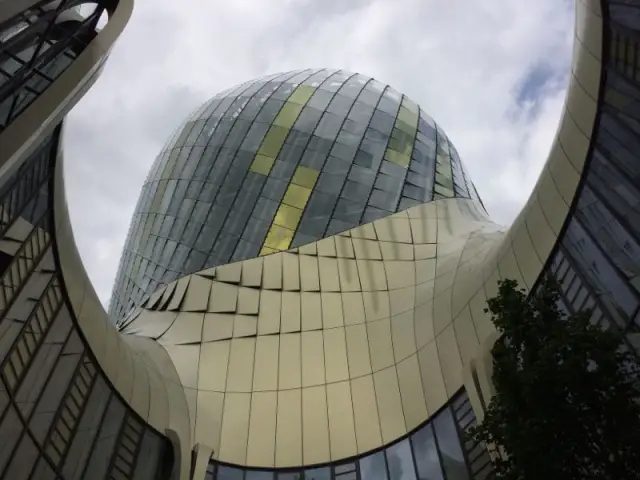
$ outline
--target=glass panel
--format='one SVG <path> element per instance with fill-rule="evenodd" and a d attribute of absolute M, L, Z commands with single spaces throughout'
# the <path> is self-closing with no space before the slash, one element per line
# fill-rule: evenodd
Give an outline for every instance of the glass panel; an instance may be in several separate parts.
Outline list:
<path fill-rule="evenodd" d="M 331 477 L 331 473 L 328 467 L 320 468 L 306 470 L 304 472 L 304 476 L 306 480 L 329 480 Z"/>
<path fill-rule="evenodd" d="M 448 408 L 439 413 L 433 423 L 435 429 L 443 465 L 446 475 L 447 480 L 469 480 L 469 474 L 464 459 L 458 435 L 450 410 Z"/>
<path fill-rule="evenodd" d="M 419 480 L 442 480 L 444 479 L 439 459 L 434 436 L 431 425 L 427 425 L 412 436 L 411 441 L 413 448 L 418 474 Z"/>
<path fill-rule="evenodd" d="M 243 476 L 243 470 L 235 468 L 219 465 L 217 471 L 217 480 L 242 480 Z"/>
<path fill-rule="evenodd" d="M 387 480 L 387 473 L 384 452 L 379 452 L 360 459 L 359 461 L 361 478 L 364 480 Z"/>
<path fill-rule="evenodd" d="M 416 478 L 415 470 L 410 445 L 408 439 L 406 439 L 390 447 L 386 451 L 386 455 L 390 480 L 415 480 Z"/>

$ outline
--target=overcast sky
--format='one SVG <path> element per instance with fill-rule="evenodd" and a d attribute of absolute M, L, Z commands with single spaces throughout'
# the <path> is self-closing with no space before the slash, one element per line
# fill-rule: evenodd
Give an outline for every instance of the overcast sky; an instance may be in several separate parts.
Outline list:
<path fill-rule="evenodd" d="M 72 223 L 82 257 L 102 302 L 107 304 L 133 209 L 147 173 L 162 145 L 187 115 L 214 94 L 243 81 L 270 73 L 313 67 L 341 68 L 371 76 L 410 96 L 441 125 L 459 151 L 493 220 L 509 225 L 526 200 L 542 168 L 556 130 L 568 80 L 574 19 L 572 0 L 232 0 L 135 0 L 134 16 L 113 51 L 100 80 L 68 116 L 65 139 L 67 184 Z"/>

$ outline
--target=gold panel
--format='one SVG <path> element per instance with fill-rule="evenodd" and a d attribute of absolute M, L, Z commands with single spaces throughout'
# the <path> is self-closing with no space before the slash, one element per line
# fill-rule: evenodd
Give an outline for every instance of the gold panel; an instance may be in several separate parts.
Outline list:
<path fill-rule="evenodd" d="M 394 361 L 390 325 L 390 319 L 381 320 L 367 323 L 367 333 L 372 367 L 374 371 L 378 371 L 393 365 Z"/>
<path fill-rule="evenodd" d="M 262 278 L 263 289 L 282 289 L 282 255 L 269 255 L 262 260 L 264 260 L 263 279 Z"/>
<path fill-rule="evenodd" d="M 292 466 L 298 466 L 302 464 L 302 412 L 301 389 L 278 391 L 277 425 L 276 436 L 276 464 L 281 467 Z"/>
<path fill-rule="evenodd" d="M 375 448 L 382 444 L 382 439 L 378 414 L 373 378 L 370 374 L 363 377 L 352 380 L 351 387 L 357 444 L 359 454 Z"/>
<path fill-rule="evenodd" d="M 358 238 L 372 240 L 377 240 L 378 238 L 373 224 L 365 224 L 354 228 L 348 231 L 353 238 Z"/>
<path fill-rule="evenodd" d="M 196 442 L 205 444 L 213 449 L 216 455 L 220 452 L 219 444 L 222 424 L 223 408 L 225 396 L 223 393 L 215 392 L 211 392 L 200 390 L 197 394 L 197 408 L 196 431 Z"/>
<path fill-rule="evenodd" d="M 225 397 L 222 423 L 220 447 L 218 458 L 224 458 L 226 461 L 238 464 L 246 464 L 246 455 L 250 410 L 251 394 L 247 393 L 227 393 Z"/>
<path fill-rule="evenodd" d="M 414 246 L 411 244 L 398 243 L 384 242 L 380 242 L 381 253 L 384 260 L 402 260 L 409 261 L 414 260 Z"/>
<path fill-rule="evenodd" d="M 434 297 L 433 310 L 433 323 L 436 336 L 446 327 L 452 322 L 451 303 L 451 288 L 445 292 Z"/>
<path fill-rule="evenodd" d="M 392 341 L 394 352 L 395 361 L 398 362 L 416 352 L 416 346 L 414 325 L 413 318 L 414 313 L 412 309 L 408 311 L 391 318 Z"/>
<path fill-rule="evenodd" d="M 263 259 L 258 257 L 258 258 L 249 259 L 242 262 L 242 270 L 241 285 L 251 287 L 260 287 L 262 282 L 262 273 Z"/>
<path fill-rule="evenodd" d="M 180 306 L 182 302 L 189 283 L 190 277 L 186 276 L 178 280 L 173 296 L 170 301 L 167 307 L 167 310 L 177 310 Z"/>
<path fill-rule="evenodd" d="M 366 321 L 369 322 L 390 317 L 390 311 L 389 296 L 387 291 L 373 292 L 368 292 L 364 291 L 362 294 L 364 306 Z"/>
<path fill-rule="evenodd" d="M 545 168 L 541 174 L 537 185 L 538 191 L 538 198 L 548 223 L 556 235 L 558 235 L 564 223 L 568 211 L 568 207 L 562 199 L 558 190 L 549 173 L 548 168 Z"/>
<path fill-rule="evenodd" d="M 342 258 L 355 258 L 355 254 L 352 243 L 351 239 L 341 235 L 339 235 L 334 237 L 336 249 L 336 253 L 337 257 Z"/>
<path fill-rule="evenodd" d="M 453 325 L 449 325 L 436 339 L 437 347 L 446 388 L 448 395 L 453 395 L 462 383 L 462 361 L 459 353 L 454 330 Z"/>
<path fill-rule="evenodd" d="M 415 335 L 416 343 L 418 350 L 434 339 L 435 335 L 433 317 L 433 305 L 432 301 L 417 305 L 413 313 L 414 315 Z"/>
<path fill-rule="evenodd" d="M 298 248 L 300 254 L 303 255 L 317 255 L 317 247 L 316 243 L 308 243 L 310 244 L 303 245 Z"/>
<path fill-rule="evenodd" d="M 405 212 L 401 212 L 401 213 L 388 217 L 373 221 L 378 240 L 392 242 L 409 243 L 413 242 L 409 220 Z"/>
<path fill-rule="evenodd" d="M 415 303 L 415 287 L 413 286 L 403 288 L 389 291 L 390 309 L 391 315 L 395 315 L 406 312 L 413 311 Z M 423 302 L 425 299 L 421 299 Z"/>
<path fill-rule="evenodd" d="M 344 322 L 341 301 L 341 293 L 329 293 L 321 292 L 322 307 L 323 327 L 325 329 L 343 326 Z"/>
<path fill-rule="evenodd" d="M 277 211 L 273 221 L 274 224 L 287 228 L 287 229 L 295 231 L 300 220 L 302 214 L 302 210 L 285 204 L 281 204 Z M 276 248 L 275 246 L 266 244 L 272 248 Z"/>
<path fill-rule="evenodd" d="M 283 203 L 303 210 L 307 202 L 311 193 L 311 189 L 294 184 L 290 184 L 287 189 L 285 193 L 284 197 L 282 201 Z"/>
<path fill-rule="evenodd" d="M 346 325 L 354 325 L 364 323 L 365 319 L 364 304 L 361 292 L 342 292 L 342 303 L 344 315 L 344 321 Z"/>
<path fill-rule="evenodd" d="M 301 314 L 302 316 L 301 321 L 302 325 L 301 326 L 303 331 L 313 330 L 322 328 L 322 321 L 321 298 L 320 293 L 306 292 L 301 292 Z"/>
<path fill-rule="evenodd" d="M 464 364 L 469 364 L 476 356 L 479 351 L 479 341 L 475 329 L 469 308 L 467 305 L 455 319 L 453 324 L 458 347 Z"/>
<path fill-rule="evenodd" d="M 329 429 L 327 409 L 326 391 L 324 386 L 319 386 L 302 389 L 303 460 L 305 465 L 323 462 L 330 458 L 329 443 Z"/>
<path fill-rule="evenodd" d="M 253 380 L 253 390 L 258 391 L 277 390 L 278 386 L 278 369 L 279 341 L 280 337 L 275 335 L 268 335 L 266 336 L 258 336 L 256 340 L 255 362 Z"/>
<path fill-rule="evenodd" d="M 436 257 L 436 244 L 421 244 L 419 245 L 414 245 L 414 255 L 416 260 L 432 259 Z"/>
<path fill-rule="evenodd" d="M 227 377 L 226 392 L 250 392 L 252 388 L 252 382 L 254 358 L 255 346 L 255 338 L 238 338 L 231 340 L 231 344 Z"/>
<path fill-rule="evenodd" d="M 543 214 L 540 204 L 537 199 L 529 203 L 530 208 L 526 220 L 526 225 L 529 232 L 532 243 L 540 259 L 547 258 L 551 252 L 556 241 L 556 237 Z"/>
<path fill-rule="evenodd" d="M 233 338 L 255 336 L 257 333 L 257 327 L 258 317 L 254 315 L 235 315 L 234 317 Z"/>
<path fill-rule="evenodd" d="M 290 291 L 299 291 L 300 289 L 299 256 L 291 253 L 282 253 L 283 273 L 283 289 Z"/>
<path fill-rule="evenodd" d="M 290 333 L 288 334 L 281 334 L 280 339 L 279 372 L 279 390 L 287 389 L 300 388 L 301 384 L 301 342 L 299 333 Z"/>
<path fill-rule="evenodd" d="M 291 183 L 304 187 L 312 189 L 314 186 L 319 174 L 319 171 L 303 166 L 298 166 L 292 178 Z"/>
<path fill-rule="evenodd" d="M 448 398 L 443 378 L 435 342 L 431 342 L 418 352 L 418 358 L 422 379 L 422 384 L 428 411 L 431 415 L 436 412 L 446 402 Z"/>
<path fill-rule="evenodd" d="M 281 306 L 281 299 L 282 293 L 279 291 L 262 290 L 260 298 L 260 303 L 258 325 L 258 334 L 263 335 L 277 333 L 280 331 Z"/>
<path fill-rule="evenodd" d="M 527 286 L 532 288 L 540 273 L 543 266 L 538 257 L 533 246 L 527 227 L 523 227 L 513 240 L 513 248 L 520 271 Z"/>
<path fill-rule="evenodd" d="M 382 437 L 385 443 L 390 442 L 406 432 L 405 422 L 403 413 L 398 381 L 395 367 L 391 367 L 373 374 L 380 422 Z"/>
<path fill-rule="evenodd" d="M 188 288 L 185 295 L 181 309 L 182 311 L 203 312 L 207 310 L 209 296 L 211 289 L 211 282 L 197 275 L 192 275 L 190 279 Z"/>
<path fill-rule="evenodd" d="M 479 339 L 484 339 L 489 337 L 495 331 L 495 327 L 491 321 L 490 316 L 486 313 L 483 312 L 486 307 L 486 303 L 487 299 L 483 290 L 481 290 L 474 295 L 469 303 L 469 305 L 472 317 Z"/>
<path fill-rule="evenodd" d="M 252 394 L 247 451 L 247 464 L 254 466 L 267 467 L 273 467 L 275 458 L 276 423 L 277 405 L 277 392 L 256 392 Z"/>
<path fill-rule="evenodd" d="M 304 291 L 320 291 L 320 286 L 317 257 L 302 255 L 300 256 L 301 289 Z"/>
<path fill-rule="evenodd" d="M 380 261 L 366 260 L 356 260 L 357 263 L 359 276 L 363 291 L 367 291 L 388 290 L 384 264 Z"/>
<path fill-rule="evenodd" d="M 219 313 L 234 312 L 236 311 L 238 292 L 238 287 L 230 284 L 213 281 L 211 287 L 211 293 L 209 297 L 209 302 L 208 311 L 212 313 Z"/>
<path fill-rule="evenodd" d="M 317 248 L 317 255 L 324 257 L 336 257 L 337 253 L 335 245 L 334 237 L 329 237 L 320 240 L 316 242 Z"/>
<path fill-rule="evenodd" d="M 240 287 L 238 292 L 238 296 L 237 307 L 236 313 L 241 314 L 250 314 L 257 315 L 259 311 L 260 291 L 252 288 Z"/>
<path fill-rule="evenodd" d="M 415 269 L 414 262 L 408 261 L 383 261 L 384 267 L 386 274 L 389 290 L 411 286 L 415 285 Z"/>
<path fill-rule="evenodd" d="M 369 240 L 357 238 L 352 239 L 355 256 L 357 259 L 364 260 L 368 259 L 373 260 L 381 260 L 382 256 L 379 242 L 374 240 Z"/>
<path fill-rule="evenodd" d="M 326 385 L 327 397 L 329 426 L 331 458 L 333 460 L 355 455 L 357 451 L 350 386 L 350 382 L 341 382 Z"/>
<path fill-rule="evenodd" d="M 323 292 L 340 292 L 340 287 L 337 258 L 318 257 L 318 261 L 320 281 L 320 287 Z"/>
<path fill-rule="evenodd" d="M 198 365 L 200 354 L 200 345 L 165 345 L 164 348 L 170 356 L 182 384 L 186 387 L 193 388 L 197 388 L 198 384 L 198 369 L 193 367 Z M 133 350 L 121 347 L 118 354 L 120 366 L 116 380 L 116 386 L 121 393 L 129 390 L 121 383 L 124 382 L 128 387 L 128 383 L 133 381 L 132 374 L 131 358 Z"/>
<path fill-rule="evenodd" d="M 242 267 L 242 263 L 232 263 L 216 267 L 216 280 L 222 282 L 239 284 L 241 279 Z"/>
<path fill-rule="evenodd" d="M 325 357 L 326 379 L 327 383 L 349 379 L 349 371 L 347 358 L 345 333 L 344 328 L 334 328 L 323 331 L 324 337 L 324 349 Z"/>
<path fill-rule="evenodd" d="M 519 269 L 513 250 L 510 245 L 509 248 L 504 251 L 504 255 L 498 263 L 499 269 L 499 273 L 502 278 L 515 279 L 522 288 L 525 284 Z"/>
<path fill-rule="evenodd" d="M 364 324 L 349 326 L 345 328 L 347 347 L 349 373 L 351 378 L 354 378 L 369 374 L 372 372 L 366 325 Z"/>
<path fill-rule="evenodd" d="M 288 249 L 291 243 L 294 233 L 294 231 L 275 224 L 272 224 L 267 234 L 265 241 L 265 246 L 277 250 L 284 250 Z"/>
<path fill-rule="evenodd" d="M 172 325 L 158 340 L 160 344 L 182 344 L 199 342 L 201 338 L 203 327 L 203 321 L 205 314 L 203 313 L 183 312 L 179 312 L 175 321 Z"/>
<path fill-rule="evenodd" d="M 356 260 L 344 258 L 338 258 L 337 260 L 340 283 L 342 292 L 358 292 L 362 290 L 360 283 Z"/>
<path fill-rule="evenodd" d="M 301 317 L 300 292 L 294 292 L 284 291 L 282 295 L 281 331 L 282 333 L 297 332 L 301 331 Z"/>
<path fill-rule="evenodd" d="M 302 386 L 306 387 L 318 385 L 323 385 L 325 382 L 325 367 L 323 343 L 323 334 L 321 330 L 313 331 L 303 332 L 301 336 L 302 366 Z"/>
<path fill-rule="evenodd" d="M 420 370 L 417 355 L 413 355 L 400 362 L 397 366 L 397 372 L 406 427 L 410 431 L 414 429 L 428 418 L 428 414 L 423 392 Z"/>
<path fill-rule="evenodd" d="M 250 171 L 256 173 L 268 176 L 275 161 L 275 158 L 268 156 L 260 154 L 256 154 L 252 163 L 250 167 Z"/>

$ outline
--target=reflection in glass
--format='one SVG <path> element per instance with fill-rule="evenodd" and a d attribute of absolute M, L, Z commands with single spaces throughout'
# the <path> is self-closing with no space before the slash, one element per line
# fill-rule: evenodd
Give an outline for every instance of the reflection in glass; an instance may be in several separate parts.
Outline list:
<path fill-rule="evenodd" d="M 438 415 L 433 423 L 435 429 L 443 465 L 447 480 L 469 480 L 468 471 L 464 459 L 460 444 L 460 440 L 451 413 L 450 409 L 445 409 Z"/>
<path fill-rule="evenodd" d="M 387 473 L 384 453 L 382 451 L 363 458 L 359 460 L 360 468 L 360 473 L 363 480 L 387 480 Z"/>
<path fill-rule="evenodd" d="M 410 446 L 408 439 L 406 439 L 388 448 L 386 454 L 390 480 L 415 480 L 416 476 Z"/>
<path fill-rule="evenodd" d="M 413 448 L 419 480 L 443 480 L 442 470 L 440 464 L 434 436 L 431 425 L 426 425 L 412 436 L 411 441 Z"/>
<path fill-rule="evenodd" d="M 323 468 L 319 468 L 306 470 L 304 473 L 305 480 L 330 480 L 331 476 L 330 469 L 327 467 Z"/>

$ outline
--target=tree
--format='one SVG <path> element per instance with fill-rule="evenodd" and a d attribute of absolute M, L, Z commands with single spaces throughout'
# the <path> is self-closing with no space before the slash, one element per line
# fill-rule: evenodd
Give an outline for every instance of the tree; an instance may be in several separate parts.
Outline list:
<path fill-rule="evenodd" d="M 637 387 L 640 373 L 637 356 L 622 346 L 620 334 L 591 324 L 589 310 L 567 315 L 558 306 L 559 294 L 554 280 L 545 279 L 535 294 L 529 295 L 512 280 L 500 281 L 498 296 L 489 300 L 487 310 L 501 336 L 492 349 L 494 395 L 488 407 L 482 424 L 471 430 L 470 437 L 495 447 L 497 454 L 494 465 L 497 478 L 508 480 L 592 480 L 640 480 L 640 392 Z"/>

